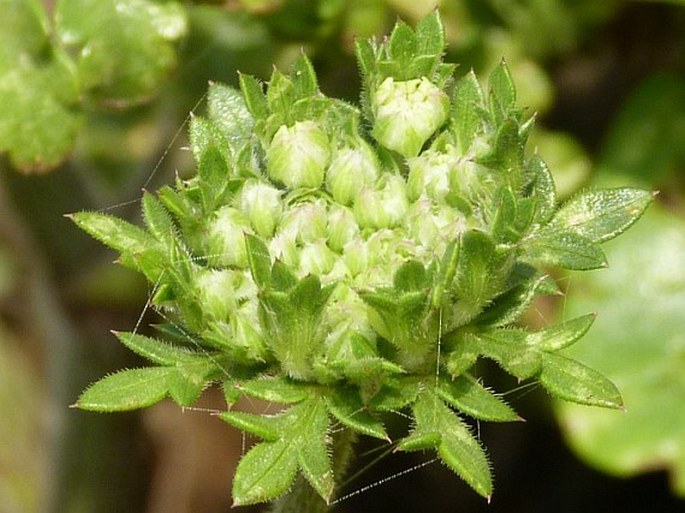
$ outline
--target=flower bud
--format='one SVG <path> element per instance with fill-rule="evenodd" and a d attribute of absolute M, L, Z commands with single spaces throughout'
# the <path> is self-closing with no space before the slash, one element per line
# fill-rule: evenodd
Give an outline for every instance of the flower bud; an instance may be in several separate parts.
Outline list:
<path fill-rule="evenodd" d="M 345 207 L 337 205 L 332 205 L 329 211 L 327 229 L 327 240 L 330 247 L 337 252 L 342 253 L 344 246 L 349 242 L 359 236 L 359 227 L 351 211 Z"/>
<path fill-rule="evenodd" d="M 230 311 L 234 309 L 236 305 L 234 284 L 233 281 L 233 271 L 227 270 L 208 270 L 204 271 L 198 271 L 194 284 L 197 291 L 198 299 L 204 314 L 215 320 L 222 320 L 227 318 Z"/>
<path fill-rule="evenodd" d="M 408 159 L 409 173 L 408 178 L 407 191 L 410 201 L 416 201 L 424 192 L 430 198 L 441 203 L 450 191 L 449 184 L 449 178 L 450 170 L 458 164 L 458 159 L 450 155 L 429 151 L 427 151 L 417 157 Z"/>
<path fill-rule="evenodd" d="M 279 233 L 286 232 L 290 232 L 298 243 L 307 243 L 314 242 L 320 239 L 325 239 L 327 235 L 327 208 L 324 200 L 316 200 L 297 204 L 284 213 L 279 228 Z"/>
<path fill-rule="evenodd" d="M 366 271 L 368 264 L 368 248 L 362 239 L 355 239 L 345 244 L 343 251 L 343 261 L 352 276 L 356 276 Z"/>
<path fill-rule="evenodd" d="M 332 271 L 337 260 L 337 256 L 326 244 L 323 239 L 314 243 L 306 244 L 300 251 L 300 270 L 303 275 L 310 275 L 321 276 L 327 274 Z"/>
<path fill-rule="evenodd" d="M 231 318 L 231 330 L 235 344 L 244 348 L 249 356 L 255 359 L 261 359 L 266 350 L 263 336 L 258 319 L 256 300 L 246 304 L 237 311 Z"/>
<path fill-rule="evenodd" d="M 388 77 L 380 85 L 373 96 L 372 107 L 374 118 L 373 136 L 382 145 L 407 157 L 414 157 L 418 154 L 426 141 L 446 120 L 449 112 L 450 104 L 449 97 L 438 87 L 433 84 L 425 77 L 406 81 L 394 81 L 393 77 Z"/>
<path fill-rule="evenodd" d="M 319 188 L 323 182 L 325 170 L 330 158 L 330 145 L 327 136 L 317 123 L 310 121 L 302 121 L 289 127 L 285 125 L 281 126 L 275 134 L 266 154 L 267 160 L 267 172 L 270 177 L 292 189 L 301 188 Z"/>
<path fill-rule="evenodd" d="M 423 252 L 423 256 L 429 259 L 436 255 L 441 255 L 449 241 L 456 239 L 460 233 L 466 229 L 465 219 L 461 217 L 456 209 L 443 204 L 435 204 L 425 197 L 420 199 L 411 206 L 406 218 L 407 235 L 419 246 L 419 250 Z"/>
<path fill-rule="evenodd" d="M 366 248 L 368 256 L 368 266 L 364 275 L 365 283 L 358 284 L 368 288 L 392 286 L 394 275 L 396 271 L 404 262 L 417 256 L 417 247 L 413 242 L 405 237 L 402 230 L 383 229 L 375 232 L 369 237 L 366 243 Z"/>
<path fill-rule="evenodd" d="M 326 185 L 328 190 L 337 202 L 346 205 L 351 204 L 360 188 L 371 187 L 379 177 L 379 166 L 375 155 L 367 144 L 361 141 L 358 148 L 345 148 L 337 151 L 326 173 Z"/>
<path fill-rule="evenodd" d="M 493 189 L 496 185 L 490 174 L 484 172 L 480 165 L 468 160 L 464 160 L 450 170 L 449 175 L 449 182 L 451 191 L 460 196 L 475 203 L 482 203 L 488 191 Z"/>
<path fill-rule="evenodd" d="M 245 233 L 251 233 L 251 229 L 248 221 L 242 213 L 233 207 L 225 206 L 220 209 L 210 223 L 208 229 L 206 243 L 207 259 L 210 265 L 219 265 L 246 268 L 248 264 L 247 251 L 245 243 Z"/>
<path fill-rule="evenodd" d="M 296 241 L 296 233 L 293 231 L 279 231 L 269 243 L 269 252 L 276 259 L 286 264 L 290 268 L 295 269 L 299 267 L 299 250 Z"/>
<path fill-rule="evenodd" d="M 387 174 L 385 186 L 381 190 L 367 189 L 360 191 L 354 205 L 354 214 L 357 221 L 362 228 L 369 228 L 376 229 L 393 227 L 399 224 L 407 210 L 408 204 L 406 193 L 406 186 L 403 179 L 398 176 Z"/>
<path fill-rule="evenodd" d="M 243 214 L 248 218 L 252 227 L 256 233 L 265 238 L 270 238 L 273 234 L 282 213 L 281 192 L 277 189 L 265 183 L 255 180 L 247 180 L 241 191 L 238 200 L 238 206 Z"/>

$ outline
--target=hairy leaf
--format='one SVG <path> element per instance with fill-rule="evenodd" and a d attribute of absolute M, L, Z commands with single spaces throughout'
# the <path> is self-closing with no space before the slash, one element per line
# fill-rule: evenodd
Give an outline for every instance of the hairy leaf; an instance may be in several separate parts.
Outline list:
<path fill-rule="evenodd" d="M 168 377 L 175 369 L 168 367 L 153 367 L 146 368 L 123 370 L 106 377 L 88 387 L 81 395 L 75 405 L 76 407 L 87 410 L 107 412 L 132 410 L 147 407 L 160 401 L 168 394 Z"/>
<path fill-rule="evenodd" d="M 628 188 L 611 189 L 582 192 L 563 205 L 550 221 L 549 229 L 553 231 L 563 230 L 572 232 L 595 242 L 602 242 L 612 239 L 624 231 L 640 218 L 646 208 L 653 200 L 653 193 L 644 190 Z"/>
<path fill-rule="evenodd" d="M 610 380 L 598 372 L 591 369 L 572 359 L 559 355 L 547 353 L 542 357 L 542 369 L 539 375 L 539 379 L 542 385 L 555 396 L 566 400 L 583 404 L 613 408 L 619 408 L 623 406 L 623 401 L 617 388 Z"/>
<path fill-rule="evenodd" d="M 441 398 L 459 410 L 475 418 L 489 421 L 506 422 L 521 420 L 513 409 L 500 398 L 484 387 L 470 375 L 465 374 L 452 380 L 442 379 L 438 388 L 438 393 Z"/>

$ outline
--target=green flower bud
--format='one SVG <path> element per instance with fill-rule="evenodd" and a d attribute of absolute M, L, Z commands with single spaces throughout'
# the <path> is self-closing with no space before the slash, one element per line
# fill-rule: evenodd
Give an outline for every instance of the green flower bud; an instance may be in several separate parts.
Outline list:
<path fill-rule="evenodd" d="M 368 256 L 368 266 L 364 275 L 365 283 L 359 284 L 367 288 L 384 287 L 392 286 L 394 275 L 397 269 L 407 260 L 417 257 L 418 248 L 412 241 L 406 238 L 401 230 L 382 229 L 373 233 L 366 242 L 366 249 Z"/>
<path fill-rule="evenodd" d="M 300 251 L 300 271 L 302 275 L 312 275 L 321 276 L 331 272 L 337 260 L 337 256 L 326 244 L 323 239 L 314 243 L 306 244 Z"/>
<path fill-rule="evenodd" d="M 281 126 L 276 133 L 266 153 L 268 176 L 292 189 L 301 188 L 319 188 L 323 182 L 325 170 L 330 158 L 330 145 L 327 136 L 317 123 L 310 121 L 302 121 L 289 127 L 285 125 Z"/>
<path fill-rule="evenodd" d="M 368 228 L 377 229 L 393 227 L 398 225 L 407 211 L 408 205 L 405 182 L 400 176 L 386 174 L 386 184 L 381 190 L 366 189 L 360 190 L 354 205 L 354 214 L 357 221 L 362 228 Z"/>
<path fill-rule="evenodd" d="M 310 243 L 327 237 L 327 219 L 328 219 L 326 203 L 322 200 L 314 200 L 307 202 L 303 202 L 291 207 L 288 211 L 284 213 L 278 232 L 281 233 L 290 232 L 299 244 Z"/>
<path fill-rule="evenodd" d="M 420 251 L 419 258 L 426 261 L 436 257 L 440 257 L 446 248 L 448 243 L 457 238 L 459 233 L 463 232 L 466 228 L 466 221 L 456 210 L 446 205 L 433 203 L 429 198 L 423 197 L 411 206 L 406 218 L 406 227 L 408 236 L 419 246 L 416 250 Z"/>
<path fill-rule="evenodd" d="M 361 141 L 358 148 L 345 148 L 337 151 L 326 173 L 326 187 L 337 202 L 346 205 L 351 204 L 360 188 L 371 187 L 379 177 L 379 166 L 375 154 L 365 142 Z"/>
<path fill-rule="evenodd" d="M 362 273 L 365 272 L 368 266 L 368 249 L 366 243 L 360 239 L 355 239 L 344 245 L 342 260 L 352 276 L 357 276 Z"/>
<path fill-rule="evenodd" d="M 352 212 L 347 208 L 337 205 L 331 205 L 328 216 L 327 235 L 328 245 L 334 250 L 341 254 L 345 245 L 359 236 L 359 227 Z"/>
<path fill-rule="evenodd" d="M 296 238 L 297 235 L 295 231 L 279 231 L 269 244 L 269 252 L 274 258 L 281 261 L 294 270 L 299 267 L 299 249 L 297 245 Z"/>
<path fill-rule="evenodd" d="M 242 213 L 233 207 L 225 206 L 216 213 L 215 217 L 209 224 L 206 242 L 207 259 L 210 265 L 221 266 L 231 266 L 245 269 L 248 265 L 247 251 L 245 243 L 245 233 L 251 233 L 252 231 L 248 221 Z"/>
<path fill-rule="evenodd" d="M 444 201 L 445 196 L 450 192 L 449 181 L 450 170 L 456 166 L 459 162 L 456 157 L 446 154 L 431 151 L 427 151 L 417 157 L 408 159 L 409 171 L 407 189 L 407 193 L 411 201 L 416 201 L 424 192 L 430 198 L 436 201 L 440 202 Z"/>
<path fill-rule="evenodd" d="M 230 312 L 235 309 L 236 303 L 234 271 L 230 270 L 197 270 L 195 277 L 194 284 L 197 290 L 198 300 L 201 306 L 203 313 L 212 319 L 219 320 L 227 319 Z"/>
<path fill-rule="evenodd" d="M 342 285 L 337 287 L 330 301 L 330 305 L 326 310 L 326 316 L 324 321 L 328 329 L 327 345 L 332 346 L 337 345 L 343 338 L 356 335 L 361 336 L 370 341 L 374 341 L 376 337 L 375 331 L 370 327 L 367 315 L 367 306 L 353 289 L 352 287 Z"/>
<path fill-rule="evenodd" d="M 237 202 L 239 207 L 242 212 L 249 220 L 252 227 L 256 233 L 265 238 L 271 237 L 279 221 L 282 212 L 281 193 L 279 190 L 265 183 L 255 180 L 248 180 L 242 188 Z"/>
<path fill-rule="evenodd" d="M 382 145 L 407 157 L 416 157 L 430 136 L 446 121 L 450 106 L 449 97 L 438 87 L 433 84 L 425 77 L 406 81 L 396 81 L 391 77 L 387 77 L 376 90 L 371 103 L 374 117 L 373 137 Z"/>
<path fill-rule="evenodd" d="M 262 359 L 266 352 L 266 347 L 264 341 L 264 337 L 258 319 L 258 312 L 257 301 L 252 301 L 247 303 L 236 312 L 231 318 L 231 328 L 233 339 L 237 345 L 245 348 L 248 355 L 254 359 Z"/>
<path fill-rule="evenodd" d="M 450 169 L 449 176 L 449 184 L 452 192 L 470 201 L 475 204 L 483 203 L 489 194 L 487 193 L 497 186 L 491 175 L 481 166 L 469 160 L 463 160 L 456 166 Z"/>

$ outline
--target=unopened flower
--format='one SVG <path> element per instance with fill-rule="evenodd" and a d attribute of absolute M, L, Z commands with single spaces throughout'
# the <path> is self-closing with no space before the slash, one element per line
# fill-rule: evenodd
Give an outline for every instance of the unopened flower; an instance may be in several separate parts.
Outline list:
<path fill-rule="evenodd" d="M 277 131 L 267 150 L 267 170 L 270 177 L 292 189 L 303 188 L 318 188 L 323 182 L 325 171 L 330 159 L 330 144 L 327 136 L 315 121 L 302 121 L 290 126 L 283 125 Z"/>
<path fill-rule="evenodd" d="M 346 244 L 359 236 L 360 230 L 352 212 L 348 208 L 337 205 L 331 205 L 328 215 L 327 236 L 328 244 L 334 251 L 342 252 Z"/>
<path fill-rule="evenodd" d="M 426 77 L 404 81 L 395 81 L 392 77 L 388 77 L 377 87 L 372 100 L 372 107 L 374 118 L 373 136 L 382 145 L 407 157 L 417 156 L 425 142 L 446 122 L 450 106 L 449 98 L 440 88 L 433 84 Z"/>
<path fill-rule="evenodd" d="M 368 145 L 362 141 L 357 148 L 344 148 L 336 152 L 326 173 L 326 187 L 336 201 L 344 205 L 350 205 L 354 199 L 358 190 L 365 187 L 372 187 L 379 175 L 379 167 L 376 156 Z"/>
<path fill-rule="evenodd" d="M 206 242 L 207 261 L 211 264 L 244 268 L 248 267 L 248 261 L 244 235 L 252 231 L 248 220 L 241 212 L 229 205 L 218 210 L 214 218 L 209 224 Z"/>
<path fill-rule="evenodd" d="M 241 211 L 249 220 L 252 227 L 256 233 L 265 238 L 271 237 L 280 218 L 282 211 L 281 194 L 279 190 L 263 182 L 255 180 L 251 180 L 246 182 L 242 188 L 239 196 L 238 205 Z"/>
<path fill-rule="evenodd" d="M 304 245 L 300 251 L 300 270 L 302 275 L 310 275 L 321 276 L 327 274 L 332 271 L 338 257 L 326 244 L 324 240 L 320 240 L 316 242 Z"/>
<path fill-rule="evenodd" d="M 458 158 L 448 154 L 429 151 L 425 151 L 422 155 L 408 159 L 409 172 L 407 192 L 410 200 L 414 201 L 420 197 L 423 193 L 427 194 L 431 199 L 441 202 L 450 191 L 449 184 L 450 171 L 458 164 Z"/>
<path fill-rule="evenodd" d="M 353 211 L 356 219 L 360 226 L 364 228 L 380 229 L 393 227 L 399 224 L 407 210 L 408 206 L 406 191 L 406 185 L 403 179 L 399 176 L 387 174 L 385 178 L 385 186 L 381 189 L 365 189 L 360 191 L 355 202 Z"/>
<path fill-rule="evenodd" d="M 313 200 L 299 203 L 289 208 L 283 215 L 278 231 L 279 235 L 286 232 L 291 233 L 295 240 L 300 244 L 314 242 L 320 239 L 325 239 L 327 235 L 327 206 L 323 200 Z"/>

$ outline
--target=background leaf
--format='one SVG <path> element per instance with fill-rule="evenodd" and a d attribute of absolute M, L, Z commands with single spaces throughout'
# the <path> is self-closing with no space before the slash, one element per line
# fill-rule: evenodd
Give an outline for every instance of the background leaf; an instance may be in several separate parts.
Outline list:
<path fill-rule="evenodd" d="M 559 403 L 556 410 L 570 444 L 585 461 L 615 475 L 628 476 L 650 469 L 667 468 L 671 471 L 673 490 L 685 497 L 685 389 L 685 316 L 685 223 L 669 216 L 662 210 L 653 207 L 629 233 L 606 245 L 613 265 L 608 271 L 592 275 L 582 283 L 573 287 L 564 311 L 567 316 L 594 309 L 602 312 L 585 339 L 567 352 L 611 378 L 622 392 L 627 409 L 625 413 L 578 407 L 570 404 Z"/>

